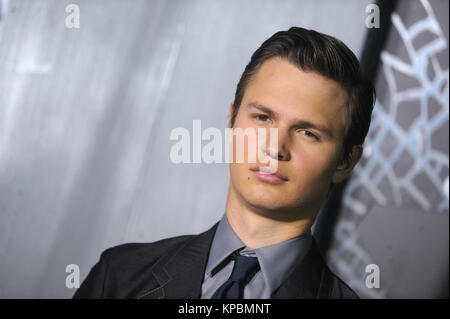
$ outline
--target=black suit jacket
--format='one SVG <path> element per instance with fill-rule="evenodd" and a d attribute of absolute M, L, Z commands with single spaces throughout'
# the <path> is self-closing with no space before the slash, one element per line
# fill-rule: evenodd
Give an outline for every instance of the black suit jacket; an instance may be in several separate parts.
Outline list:
<path fill-rule="evenodd" d="M 151 243 L 133 243 L 121 245 L 107 249 L 102 253 L 99 261 L 91 270 L 88 276 L 72 298 L 123 298 L 156 299 L 168 298 L 177 299 L 197 299 L 201 297 L 201 288 L 210 248 L 218 223 L 209 230 L 198 235 L 189 235 L 170 238 Z M 279 288 L 272 294 L 272 298 L 359 298 L 344 282 L 331 272 L 320 254 L 314 238 L 311 248 L 303 259 Z"/>

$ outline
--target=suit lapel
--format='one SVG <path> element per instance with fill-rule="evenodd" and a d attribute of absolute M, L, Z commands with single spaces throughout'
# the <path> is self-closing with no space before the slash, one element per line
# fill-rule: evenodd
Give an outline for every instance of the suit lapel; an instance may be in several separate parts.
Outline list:
<path fill-rule="evenodd" d="M 328 296 L 330 281 L 328 269 L 320 253 L 314 238 L 313 238 L 311 247 L 306 255 L 280 287 L 272 294 L 271 298 L 276 299 L 301 299 L 322 298 Z"/>
<path fill-rule="evenodd" d="M 140 299 L 161 299 L 165 298 L 176 299 L 180 298 L 197 299 L 201 297 L 201 288 L 210 248 L 218 223 L 216 223 L 212 228 L 205 232 L 191 238 L 173 253 L 166 254 L 159 259 L 152 268 L 151 271 L 155 281 L 152 286 L 155 288 L 138 297 Z"/>

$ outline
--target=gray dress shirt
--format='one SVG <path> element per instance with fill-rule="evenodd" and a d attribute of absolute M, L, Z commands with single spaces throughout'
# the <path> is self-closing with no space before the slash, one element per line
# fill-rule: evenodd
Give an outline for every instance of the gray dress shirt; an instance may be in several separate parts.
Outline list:
<path fill-rule="evenodd" d="M 302 235 L 280 243 L 255 249 L 251 249 L 245 246 L 235 233 L 229 224 L 225 213 L 218 226 L 210 249 L 208 261 L 202 285 L 201 299 L 209 299 L 214 293 L 230 276 L 233 268 L 234 262 L 228 258 L 235 250 L 243 248 L 240 252 L 241 255 L 257 257 L 261 268 L 244 288 L 244 299 L 268 299 L 272 294 L 284 281 L 295 267 L 303 258 L 311 247 L 312 239 L 311 231 L 309 230 Z"/>

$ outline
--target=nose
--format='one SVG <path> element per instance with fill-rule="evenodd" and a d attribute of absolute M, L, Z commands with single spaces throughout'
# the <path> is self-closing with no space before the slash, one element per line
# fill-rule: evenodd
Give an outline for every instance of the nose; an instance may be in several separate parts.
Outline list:
<path fill-rule="evenodd" d="M 276 136 L 277 142 L 277 146 L 271 145 L 270 136 L 273 132 L 271 132 L 267 138 L 266 153 L 268 157 L 269 155 L 272 159 L 276 159 L 279 161 L 286 161 L 290 160 L 289 141 L 289 135 L 287 130 L 283 128 L 277 127 L 276 130 L 277 138 Z"/>

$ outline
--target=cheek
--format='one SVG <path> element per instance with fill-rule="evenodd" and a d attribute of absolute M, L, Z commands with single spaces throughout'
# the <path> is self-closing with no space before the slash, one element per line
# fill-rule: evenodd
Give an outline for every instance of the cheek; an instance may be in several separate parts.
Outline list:
<path fill-rule="evenodd" d="M 254 157 L 251 151 L 256 148 L 253 142 L 254 139 L 246 135 L 241 136 L 233 135 L 232 153 L 233 155 L 233 163 L 241 164 L 244 163 L 254 163 L 255 161 L 251 159 Z"/>
<path fill-rule="evenodd" d="M 234 133 L 232 138 L 233 144 L 232 150 L 233 154 L 233 163 L 257 163 L 258 155 L 258 132 L 257 128 L 252 126 L 248 121 L 242 120 L 240 121 L 236 121 L 234 127 Z"/>
<path fill-rule="evenodd" d="M 304 149 L 299 151 L 295 153 L 295 169 L 298 173 L 297 176 L 300 180 L 300 182 L 305 181 L 314 181 L 320 183 L 321 181 L 328 185 L 329 178 L 330 180 L 334 171 L 336 159 L 335 152 L 334 148 L 319 148 L 315 149 Z"/>
<path fill-rule="evenodd" d="M 231 163 L 229 164 L 230 172 L 230 181 L 234 186 L 234 187 L 242 192 L 243 191 L 248 188 L 246 186 L 249 181 L 253 177 L 252 174 L 253 174 L 249 169 L 248 165 L 244 163 Z"/>

